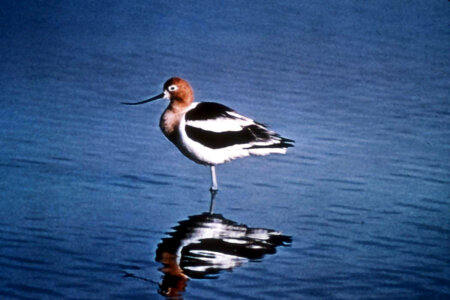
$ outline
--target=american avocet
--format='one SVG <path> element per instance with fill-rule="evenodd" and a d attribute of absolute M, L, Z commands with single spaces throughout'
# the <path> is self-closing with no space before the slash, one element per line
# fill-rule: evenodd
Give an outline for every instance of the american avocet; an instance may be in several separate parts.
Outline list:
<path fill-rule="evenodd" d="M 134 103 L 122 103 L 129 105 L 143 104 L 157 99 L 164 98 L 171 101 L 160 119 L 160 127 L 165 136 L 188 158 L 200 164 L 209 165 L 211 170 L 211 191 L 214 192 L 218 189 L 215 166 L 237 158 L 253 155 L 267 155 L 273 153 L 286 153 L 286 149 L 293 146 L 293 140 L 287 139 L 266 128 L 266 126 L 240 114 L 228 107 L 218 103 L 210 102 L 193 102 L 194 98 L 193 90 L 188 82 L 175 76 L 166 81 L 163 88 L 163 93 L 146 100 Z"/>

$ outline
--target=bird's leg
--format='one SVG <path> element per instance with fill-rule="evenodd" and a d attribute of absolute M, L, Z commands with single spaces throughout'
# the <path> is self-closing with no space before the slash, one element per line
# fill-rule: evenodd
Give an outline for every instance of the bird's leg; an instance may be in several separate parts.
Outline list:
<path fill-rule="evenodd" d="M 216 193 L 218 189 L 217 181 L 216 177 L 215 166 L 213 165 L 211 165 L 211 184 L 212 184 L 210 189 L 211 193 Z"/>
<path fill-rule="evenodd" d="M 211 199 L 210 203 L 209 214 L 213 214 L 214 207 L 215 203 L 215 197 L 217 193 L 217 190 L 211 190 Z"/>
<path fill-rule="evenodd" d="M 211 186 L 210 190 L 211 194 L 211 199 L 209 213 L 210 215 L 211 213 L 212 215 L 215 202 L 215 197 L 218 191 L 217 179 L 216 178 L 215 166 L 213 165 L 211 165 Z"/>

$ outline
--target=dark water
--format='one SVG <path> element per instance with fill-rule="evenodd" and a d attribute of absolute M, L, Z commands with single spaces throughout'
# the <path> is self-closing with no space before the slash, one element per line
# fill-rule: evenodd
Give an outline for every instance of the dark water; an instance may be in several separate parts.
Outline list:
<path fill-rule="evenodd" d="M 47 298 L 162 298 L 164 293 L 191 299 L 417 298 L 422 297 L 446 298 L 450 297 L 450 51 L 450 4 L 446 1 L 333 1 L 227 1 L 223 2 L 139 1 L 129 2 L 40 1 L 16 2 L 0 4 L 1 104 L 0 121 L 0 298 L 28 299 Z M 157 124 L 166 102 L 162 101 L 138 107 L 122 107 L 119 102 L 140 100 L 161 92 L 162 83 L 171 76 L 182 76 L 192 83 L 198 100 L 219 101 L 270 126 L 284 136 L 296 140 L 296 146 L 284 156 L 248 158 L 217 167 L 220 187 L 213 216 L 203 214 L 209 209 L 209 170 L 184 158 L 160 133 Z"/>

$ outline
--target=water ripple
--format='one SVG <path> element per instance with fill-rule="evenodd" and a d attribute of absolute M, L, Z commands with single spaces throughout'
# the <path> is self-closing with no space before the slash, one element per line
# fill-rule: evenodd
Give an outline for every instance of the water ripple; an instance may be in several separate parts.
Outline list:
<path fill-rule="evenodd" d="M 17 284 L 11 283 L 9 283 L 5 286 L 13 290 L 15 290 L 21 292 L 21 293 L 38 295 L 45 296 L 49 296 L 62 298 L 64 295 L 53 290 L 48 289 L 40 287 L 28 285 Z"/>

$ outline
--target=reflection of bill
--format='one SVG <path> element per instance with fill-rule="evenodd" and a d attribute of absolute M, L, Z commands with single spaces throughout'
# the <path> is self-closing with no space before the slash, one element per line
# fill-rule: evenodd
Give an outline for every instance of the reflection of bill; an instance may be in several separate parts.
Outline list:
<path fill-rule="evenodd" d="M 174 232 L 169 233 L 169 237 L 163 239 L 157 248 L 156 260 L 164 265 L 161 270 L 164 274 L 163 280 L 160 286 L 160 294 L 171 297 L 180 297 L 186 286 L 189 278 L 217 278 L 220 271 L 225 270 L 231 270 L 249 260 L 261 259 L 265 254 L 275 254 L 277 246 L 287 245 L 291 242 L 291 238 L 271 229 L 255 228 L 250 228 L 245 225 L 226 219 L 222 215 L 205 213 L 204 214 L 192 216 L 180 222 L 178 226 L 174 227 Z"/>

